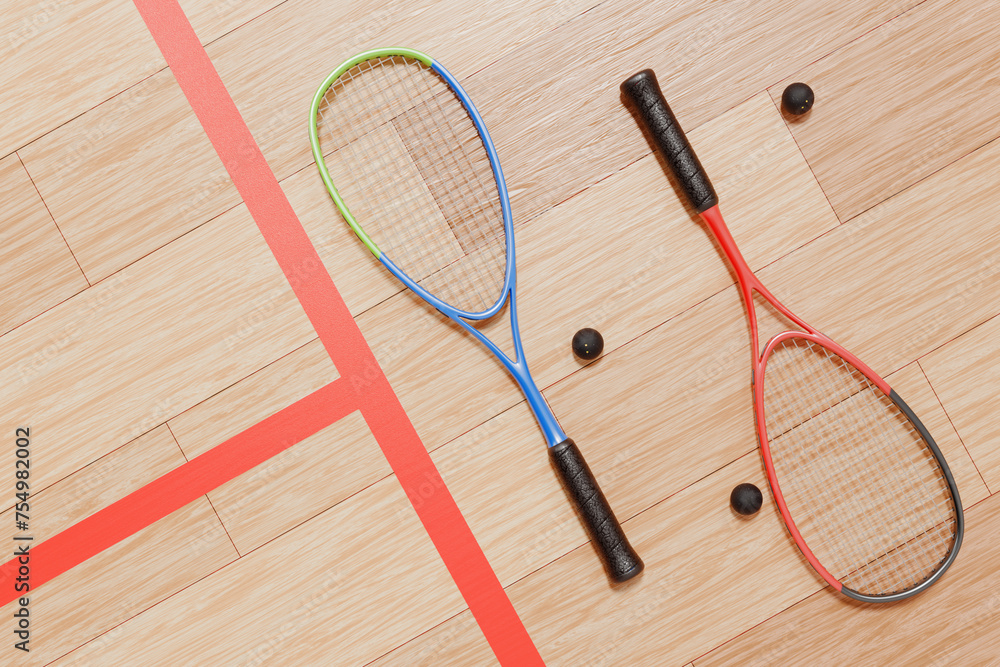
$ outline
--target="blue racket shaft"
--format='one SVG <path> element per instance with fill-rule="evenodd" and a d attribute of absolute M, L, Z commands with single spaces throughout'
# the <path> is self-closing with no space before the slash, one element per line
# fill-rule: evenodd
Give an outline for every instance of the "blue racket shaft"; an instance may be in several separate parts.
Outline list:
<path fill-rule="evenodd" d="M 496 151 L 480 115 L 456 79 L 436 61 L 415 50 L 392 48 L 367 51 L 344 62 L 327 77 L 314 96 L 310 118 L 310 138 L 316 163 L 327 190 L 347 223 L 378 260 L 409 289 L 467 330 L 499 359 L 519 385 L 546 439 L 552 461 L 613 581 L 628 581 L 644 568 L 577 445 L 564 433 L 528 370 L 517 320 L 515 250 L 509 199 Z M 497 315 L 507 304 L 515 353 L 511 358 L 472 324 Z"/>

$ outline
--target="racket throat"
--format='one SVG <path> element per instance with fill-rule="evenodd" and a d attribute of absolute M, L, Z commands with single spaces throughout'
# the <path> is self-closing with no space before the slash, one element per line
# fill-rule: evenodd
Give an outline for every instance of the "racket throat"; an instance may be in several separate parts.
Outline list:
<path fill-rule="evenodd" d="M 508 367 L 511 374 L 520 387 L 538 423 L 542 430 L 548 446 L 552 447 L 565 441 L 567 437 L 558 422 L 553 412 L 532 377 L 526 363 L 523 358 L 516 363 Z"/>
<path fill-rule="evenodd" d="M 706 224 L 719 244 L 734 270 L 738 281 L 744 293 L 748 295 L 751 289 L 759 288 L 759 282 L 753 274 L 724 221 L 718 205 L 716 205 L 700 214 Z"/>

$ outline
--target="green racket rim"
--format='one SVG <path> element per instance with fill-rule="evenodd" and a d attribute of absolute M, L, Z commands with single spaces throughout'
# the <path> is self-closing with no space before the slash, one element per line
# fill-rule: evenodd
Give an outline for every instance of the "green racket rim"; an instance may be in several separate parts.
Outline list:
<path fill-rule="evenodd" d="M 348 208 L 333 182 L 323 156 L 319 141 L 316 119 L 319 112 L 319 107 L 330 86 L 346 72 L 360 63 L 377 58 L 400 56 L 416 60 L 432 68 L 434 62 L 428 55 L 412 49 L 396 47 L 374 49 L 360 53 L 345 61 L 332 71 L 317 90 L 311 103 L 309 126 L 310 143 L 314 160 L 326 187 L 336 206 L 347 223 L 375 257 L 381 259 L 381 253 L 378 247 L 364 231 Z"/>

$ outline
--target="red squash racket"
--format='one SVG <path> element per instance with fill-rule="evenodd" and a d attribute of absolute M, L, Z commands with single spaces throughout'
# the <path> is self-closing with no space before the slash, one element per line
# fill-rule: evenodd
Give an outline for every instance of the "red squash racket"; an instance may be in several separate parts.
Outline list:
<path fill-rule="evenodd" d="M 736 273 L 750 325 L 753 399 L 758 439 L 771 490 L 788 531 L 811 565 L 833 588 L 854 599 L 870 602 L 892 601 L 914 595 L 934 583 L 953 562 L 963 539 L 964 518 L 955 480 L 934 440 L 914 413 L 880 376 L 848 351 L 791 312 L 767 290 L 745 262 L 719 211 L 717 194 L 665 100 L 652 70 L 643 70 L 622 83 L 622 92 L 632 101 L 658 149 L 672 169 L 687 198 L 715 236 Z M 760 352 L 754 293 L 767 301 L 796 327 L 772 337 Z"/>

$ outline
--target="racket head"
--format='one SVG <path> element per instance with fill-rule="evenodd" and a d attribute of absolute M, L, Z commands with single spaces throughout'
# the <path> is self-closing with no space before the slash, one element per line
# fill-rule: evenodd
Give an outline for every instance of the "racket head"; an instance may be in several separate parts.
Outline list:
<path fill-rule="evenodd" d="M 515 283 L 514 242 L 509 197 L 496 150 L 482 117 L 458 81 L 438 62 L 417 50 L 394 47 L 367 51 L 349 58 L 330 73 L 315 93 L 310 110 L 309 133 L 314 159 L 328 192 L 348 225 L 383 265 L 416 294 L 445 314 L 470 320 L 488 319 L 500 311 Z"/>
<path fill-rule="evenodd" d="M 943 455 L 924 425 L 889 385 L 852 354 L 819 332 L 786 331 L 768 341 L 755 374 L 754 397 L 759 443 L 773 495 L 791 536 L 812 566 L 829 584 L 849 597 L 866 602 L 889 602 L 915 595 L 933 584 L 953 564 L 964 535 L 964 517 L 957 485 Z"/>

